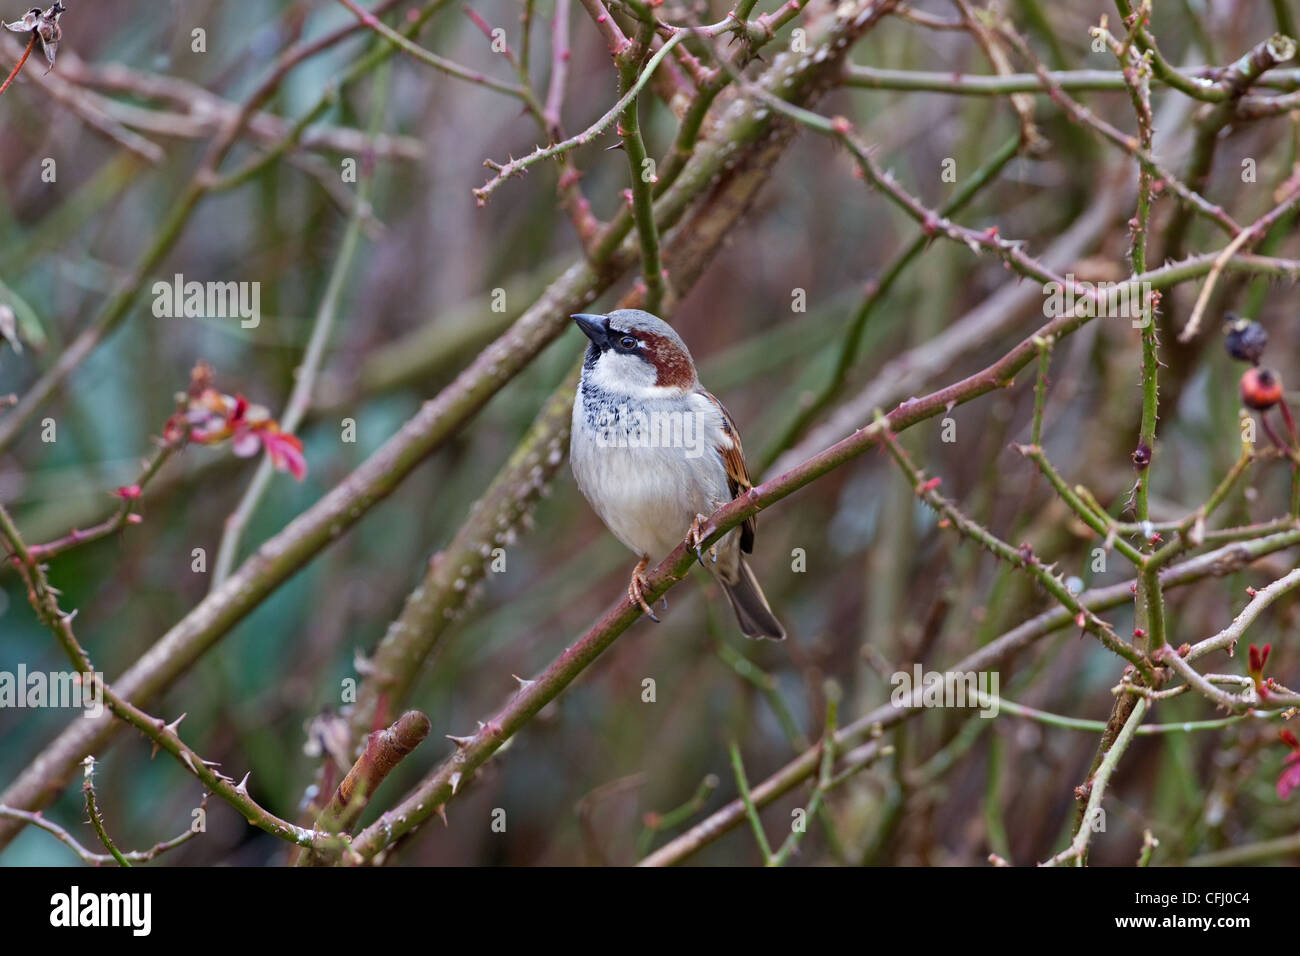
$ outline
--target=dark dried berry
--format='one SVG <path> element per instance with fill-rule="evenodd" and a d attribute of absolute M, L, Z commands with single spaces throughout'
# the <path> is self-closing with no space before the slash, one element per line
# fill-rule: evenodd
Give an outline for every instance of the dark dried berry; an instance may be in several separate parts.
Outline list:
<path fill-rule="evenodd" d="M 1236 359 L 1257 365 L 1268 343 L 1268 333 L 1258 322 L 1229 313 L 1224 327 L 1225 337 L 1225 346 L 1229 355 Z"/>
<path fill-rule="evenodd" d="M 1253 409 L 1260 410 L 1268 409 L 1282 400 L 1283 394 L 1282 381 L 1276 372 L 1266 368 L 1250 368 L 1241 377 L 1241 397 L 1244 404 Z"/>

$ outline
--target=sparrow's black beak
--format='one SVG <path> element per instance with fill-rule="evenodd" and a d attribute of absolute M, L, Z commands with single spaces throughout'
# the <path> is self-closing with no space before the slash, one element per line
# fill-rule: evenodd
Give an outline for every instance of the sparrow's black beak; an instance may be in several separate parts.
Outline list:
<path fill-rule="evenodd" d="M 608 320 L 604 315 L 588 314 L 575 314 L 571 317 L 582 331 L 598 349 L 605 350 L 608 346 Z"/>

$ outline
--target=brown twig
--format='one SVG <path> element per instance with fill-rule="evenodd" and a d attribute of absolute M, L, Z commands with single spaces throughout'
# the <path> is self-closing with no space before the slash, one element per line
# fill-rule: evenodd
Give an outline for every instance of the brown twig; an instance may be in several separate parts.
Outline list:
<path fill-rule="evenodd" d="M 0 86 L 0 94 L 3 94 L 16 77 L 26 62 L 35 46 L 37 40 L 37 36 L 34 31 L 32 36 L 18 61 L 13 69 L 4 81 Z"/>
<path fill-rule="evenodd" d="M 365 809 L 377 788 L 398 764 L 416 749 L 432 729 L 428 717 L 418 711 L 406 711 L 391 727 L 370 733 L 362 753 L 336 789 L 330 801 L 318 816 L 314 829 L 323 833 L 344 833 L 350 830 Z M 316 852 L 304 852 L 297 863 L 304 866 L 322 865 L 327 860 Z"/>
<path fill-rule="evenodd" d="M 619 26 L 613 19 L 601 0 L 580 0 L 605 42 L 611 56 L 621 55 L 630 45 L 630 41 Z"/>
<path fill-rule="evenodd" d="M 566 87 L 568 68 L 571 53 L 569 37 L 570 0 L 557 0 L 552 23 L 552 65 L 543 115 L 547 129 L 554 142 L 562 138 L 562 122 L 561 113 Z"/>

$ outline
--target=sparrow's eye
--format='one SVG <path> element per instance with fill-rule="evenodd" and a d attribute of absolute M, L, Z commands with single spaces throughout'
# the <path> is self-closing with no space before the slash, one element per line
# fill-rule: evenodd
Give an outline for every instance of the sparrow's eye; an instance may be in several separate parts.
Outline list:
<path fill-rule="evenodd" d="M 619 341 L 620 347 L 625 350 L 630 351 L 636 347 L 637 341 L 632 335 L 625 335 Z"/>

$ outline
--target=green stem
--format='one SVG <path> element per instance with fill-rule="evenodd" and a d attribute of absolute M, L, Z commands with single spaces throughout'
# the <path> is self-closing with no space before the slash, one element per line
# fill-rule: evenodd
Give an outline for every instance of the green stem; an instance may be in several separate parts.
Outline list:
<path fill-rule="evenodd" d="M 664 305 L 665 287 L 652 188 L 655 177 L 650 173 L 654 165 L 649 161 L 639 122 L 639 96 L 633 96 L 621 114 L 619 132 L 629 163 L 632 204 L 641 251 L 642 278 L 646 288 L 644 310 L 656 315 L 660 314 Z M 641 70 L 642 52 L 647 51 L 655 30 L 648 22 L 641 26 L 631 55 L 620 66 L 620 82 L 625 92 L 638 86 L 640 75 L 650 75 L 651 69 Z"/>
<path fill-rule="evenodd" d="M 120 866 L 129 868 L 133 865 L 118 849 L 108 834 L 96 801 L 93 783 L 93 770 L 95 761 L 93 756 L 88 756 L 84 762 L 85 770 L 84 775 L 83 790 L 88 817 L 97 836 L 102 844 L 113 858 Z"/>
<path fill-rule="evenodd" d="M 1089 781 L 1088 798 L 1082 821 L 1070 846 L 1042 865 L 1053 866 L 1072 861 L 1079 866 L 1083 865 L 1093 827 L 1093 821 L 1100 808 L 1110 778 L 1141 724 L 1150 705 L 1148 699 L 1138 697 L 1130 714 Z"/>
<path fill-rule="evenodd" d="M 729 754 L 739 793 L 739 798 L 745 806 L 747 816 L 766 865 L 772 865 L 773 854 L 751 795 L 738 745 L 733 740 L 729 745 Z"/>
<path fill-rule="evenodd" d="M 1050 95 L 1039 76 L 1032 73 L 986 75 L 887 69 L 851 64 L 845 70 L 844 85 L 849 87 L 910 92 L 928 92 L 970 96 L 996 96 L 1024 93 Z M 1088 70 L 1048 71 L 1047 75 L 1052 85 L 1066 92 L 1124 92 L 1126 85 L 1122 71 Z M 1284 70 L 1271 73 L 1257 85 L 1282 90 L 1294 90 L 1300 82 L 1300 70 Z M 1176 71 L 1190 83 L 1203 76 L 1204 70 Z"/>
<path fill-rule="evenodd" d="M 1042 444 L 1042 432 L 1052 348 L 1052 340 L 1040 340 L 1037 344 L 1039 351 L 1038 372 L 1035 384 L 1034 399 L 1034 407 L 1031 432 L 1031 444 L 1041 450 Z"/>
<path fill-rule="evenodd" d="M 822 751 L 818 779 L 811 798 L 804 814 L 803 825 L 794 829 L 777 852 L 768 859 L 768 866 L 779 867 L 785 864 L 798 848 L 814 817 L 819 815 L 823 807 L 824 799 L 834 783 L 834 766 L 836 758 L 835 741 L 840 693 L 837 688 L 828 694 L 827 709 L 821 746 Z"/>

